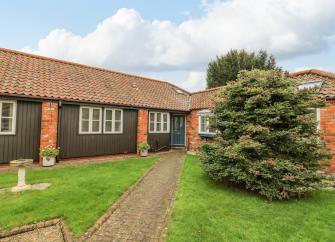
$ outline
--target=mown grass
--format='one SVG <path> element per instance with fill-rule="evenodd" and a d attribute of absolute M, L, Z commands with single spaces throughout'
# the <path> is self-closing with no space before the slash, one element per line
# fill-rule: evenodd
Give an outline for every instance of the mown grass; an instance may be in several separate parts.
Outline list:
<path fill-rule="evenodd" d="M 28 191 L 21 193 L 15 194 L 8 192 L 0 194 L 0 229 L 8 229 L 17 226 L 54 218 L 62 217 L 73 233 L 77 237 L 84 233 L 126 190 L 140 178 L 149 167 L 153 165 L 157 157 L 142 159 L 131 159 L 99 164 L 90 164 L 44 170 L 33 170 L 27 172 L 27 183 L 32 184 L 46 182 L 53 184 L 47 190 L 41 191 Z M 17 179 L 17 174 L 13 172 L 8 173 L 0 173 L 0 188 L 15 186 Z"/>
<path fill-rule="evenodd" d="M 335 192 L 319 191 L 312 194 L 298 201 L 283 201 L 269 202 L 257 196 L 226 185 L 217 184 L 208 179 L 200 166 L 198 157 L 194 156 L 188 156 L 186 160 L 181 182 L 173 212 L 172 222 L 169 227 L 168 236 L 167 240 L 175 242 L 182 241 L 258 241 L 334 241 L 335 235 Z"/>

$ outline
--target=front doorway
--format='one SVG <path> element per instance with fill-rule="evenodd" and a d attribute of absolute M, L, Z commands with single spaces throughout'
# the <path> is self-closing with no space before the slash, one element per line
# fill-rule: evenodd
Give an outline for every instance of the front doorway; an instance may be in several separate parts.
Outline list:
<path fill-rule="evenodd" d="M 172 146 L 185 146 L 185 115 L 172 115 L 172 134 L 171 142 Z"/>

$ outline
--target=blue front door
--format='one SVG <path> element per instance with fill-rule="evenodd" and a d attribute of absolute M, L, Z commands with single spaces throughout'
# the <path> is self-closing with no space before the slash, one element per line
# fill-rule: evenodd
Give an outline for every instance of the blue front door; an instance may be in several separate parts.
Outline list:
<path fill-rule="evenodd" d="M 185 145 L 185 116 L 183 115 L 176 115 L 172 116 L 172 145 L 178 145 L 182 146 Z"/>

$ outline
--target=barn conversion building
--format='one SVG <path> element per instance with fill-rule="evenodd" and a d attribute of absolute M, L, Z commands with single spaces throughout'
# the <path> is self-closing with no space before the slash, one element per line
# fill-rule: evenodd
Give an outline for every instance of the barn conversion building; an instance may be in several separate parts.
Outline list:
<path fill-rule="evenodd" d="M 48 146 L 60 147 L 59 159 L 130 153 L 136 153 L 138 143 L 147 142 L 151 145 L 153 152 L 174 147 L 185 147 L 191 151 L 196 151 L 202 142 L 212 139 L 215 133 L 210 126 L 210 112 L 215 94 L 221 89 L 215 88 L 193 93 L 167 82 L 84 65 L 0 48 L 0 163 L 4 164 L 12 160 L 20 158 L 32 158 L 39 161 L 39 150 Z M 330 105 L 319 111 L 320 128 L 323 130 L 331 148 L 335 150 L 335 74 L 316 70 L 309 70 L 289 74 L 303 83 L 320 83 L 320 94 L 329 101 Z"/>

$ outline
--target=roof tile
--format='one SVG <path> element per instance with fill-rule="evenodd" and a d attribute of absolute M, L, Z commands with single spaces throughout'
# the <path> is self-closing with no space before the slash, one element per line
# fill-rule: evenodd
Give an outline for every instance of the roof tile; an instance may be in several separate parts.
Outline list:
<path fill-rule="evenodd" d="M 297 72 L 290 73 L 289 76 L 301 82 L 310 82 L 318 80 L 322 80 L 324 81 L 322 85 L 319 93 L 321 97 L 328 99 L 334 99 L 335 97 L 335 73 L 331 72 L 321 71 L 323 70 L 311 69 L 307 69 L 309 70 L 305 70 Z"/>
<path fill-rule="evenodd" d="M 101 103 L 116 105 L 121 105 L 162 109 L 188 111 L 190 108 L 190 93 L 172 84 L 167 82 L 103 69 L 34 55 L 0 48 L 0 94 L 5 95 L 13 95 L 74 101 Z M 176 92 L 177 89 L 182 90 L 181 94 Z"/>

